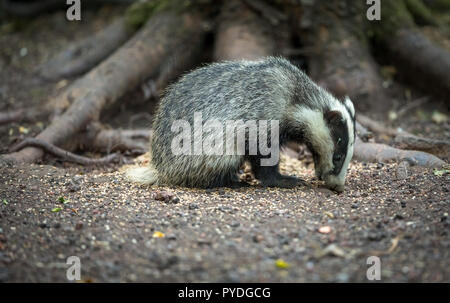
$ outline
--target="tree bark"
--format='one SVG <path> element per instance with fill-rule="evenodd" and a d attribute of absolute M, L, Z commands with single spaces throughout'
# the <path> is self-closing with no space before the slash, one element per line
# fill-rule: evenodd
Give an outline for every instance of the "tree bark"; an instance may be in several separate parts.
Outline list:
<path fill-rule="evenodd" d="M 197 16 L 187 14 L 180 16 L 169 13 L 163 13 L 153 16 L 136 35 L 107 59 L 83 77 L 74 83 L 68 91 L 60 96 L 58 102 L 66 106 L 71 105 L 61 116 L 57 118 L 42 132 L 36 138 L 55 145 L 61 145 L 74 138 L 77 133 L 85 128 L 90 122 L 98 120 L 100 114 L 103 108 L 111 105 L 115 102 L 127 91 L 135 87 L 143 81 L 156 73 L 160 64 L 170 56 L 171 50 L 184 47 L 190 44 L 200 46 L 204 33 L 201 27 L 201 19 Z M 5 160 L 31 163 L 41 158 L 43 154 L 42 149 L 30 147 L 5 156 Z"/>
<path fill-rule="evenodd" d="M 126 25 L 124 17 L 120 17 L 104 29 L 98 32 L 92 36 L 72 45 L 67 49 L 58 54 L 39 68 L 39 74 L 44 78 L 50 80 L 58 80 L 62 78 L 68 78 L 80 75 L 88 71 L 117 49 L 121 45 L 128 40 L 134 31 Z"/>
<path fill-rule="evenodd" d="M 316 1 L 313 7 L 305 6 L 305 10 L 309 11 L 305 18 L 310 18 L 311 26 L 306 30 L 308 44 L 312 45 L 312 51 L 307 53 L 309 60 L 309 72 L 312 78 L 339 98 L 343 98 L 346 94 L 351 98 L 358 110 L 368 111 L 381 113 L 386 111 L 390 106 L 389 99 L 385 94 L 378 68 L 369 51 L 368 42 L 365 37 L 363 8 L 361 1 L 351 1 L 333 0 L 331 1 Z"/>
<path fill-rule="evenodd" d="M 214 52 L 214 59 L 217 61 L 246 59 L 247 60 L 256 60 L 276 53 L 276 45 L 269 24 L 260 18 L 256 12 L 243 2 L 238 0 L 229 0 L 223 5 L 219 19 L 219 23 L 217 31 Z"/>

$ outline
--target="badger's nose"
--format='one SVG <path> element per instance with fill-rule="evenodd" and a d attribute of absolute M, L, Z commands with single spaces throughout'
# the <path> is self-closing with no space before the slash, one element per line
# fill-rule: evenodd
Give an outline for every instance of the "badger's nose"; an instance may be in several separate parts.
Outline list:
<path fill-rule="evenodd" d="M 335 191 L 339 193 L 342 193 L 344 190 L 344 185 L 338 185 L 334 184 L 332 185 L 328 185 L 328 188 Z"/>

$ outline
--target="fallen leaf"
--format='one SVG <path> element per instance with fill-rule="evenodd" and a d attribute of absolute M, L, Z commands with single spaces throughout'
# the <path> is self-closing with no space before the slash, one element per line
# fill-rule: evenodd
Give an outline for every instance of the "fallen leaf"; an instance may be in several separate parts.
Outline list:
<path fill-rule="evenodd" d="M 58 207 L 54 208 L 50 211 L 54 212 L 58 212 L 62 210 L 62 208 Z"/>
<path fill-rule="evenodd" d="M 165 234 L 161 232 L 157 231 L 155 231 L 153 235 L 153 238 L 161 238 L 165 237 Z"/>
<path fill-rule="evenodd" d="M 443 176 L 445 174 L 450 174 L 450 170 L 447 169 L 439 170 L 436 169 L 433 171 L 434 175 L 439 176 Z"/>
<path fill-rule="evenodd" d="M 326 211 L 323 213 L 329 217 L 329 218 L 334 219 L 335 217 L 333 213 Z"/>
<path fill-rule="evenodd" d="M 446 115 L 443 113 L 437 111 L 433 111 L 431 118 L 432 121 L 438 124 L 445 123 L 448 119 L 447 115 Z"/>
<path fill-rule="evenodd" d="M 25 127 L 21 126 L 19 128 L 19 132 L 22 134 L 27 134 L 29 133 L 29 129 Z"/>
<path fill-rule="evenodd" d="M 275 262 L 276 267 L 283 269 L 286 269 L 290 267 L 290 264 L 285 261 L 282 259 L 277 259 Z"/>
<path fill-rule="evenodd" d="M 347 254 L 344 250 L 335 244 L 331 244 L 321 251 L 318 252 L 316 257 L 321 258 L 327 255 L 330 255 L 344 258 Z"/>

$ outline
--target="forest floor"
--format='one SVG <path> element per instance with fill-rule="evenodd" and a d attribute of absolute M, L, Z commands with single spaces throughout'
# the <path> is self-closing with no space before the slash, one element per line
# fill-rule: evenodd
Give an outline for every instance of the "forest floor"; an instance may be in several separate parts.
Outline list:
<path fill-rule="evenodd" d="M 309 156 L 299 161 L 283 155 L 281 165 L 283 173 L 296 174 L 311 184 L 311 188 L 282 189 L 253 186 L 236 189 L 221 188 L 210 190 L 165 187 L 151 188 L 128 183 L 122 175 L 127 166 L 111 165 L 105 168 L 88 168 L 62 162 L 52 157 L 46 157 L 38 164 L 11 166 L 0 163 L 0 282 L 66 282 L 67 257 L 78 256 L 81 262 L 81 277 L 83 282 L 117 282 L 121 281 L 176 282 L 367 282 L 367 257 L 376 256 L 381 259 L 381 282 L 450 282 L 450 194 L 450 175 L 438 175 L 431 169 L 412 167 L 405 174 L 398 164 L 351 162 L 345 193 L 339 195 L 324 188 L 313 178 L 314 172 Z M 35 79 L 34 70 L 38 65 L 65 47 L 69 41 L 82 38 L 107 23 L 108 19 L 85 15 L 81 25 L 68 24 L 58 13 L 35 21 L 25 31 L 0 35 L 0 110 L 17 109 L 42 103 L 71 82 L 63 80 L 57 83 L 43 83 Z M 450 139 L 450 123 L 439 124 L 431 118 L 436 111 L 443 112 L 442 103 L 430 101 L 390 124 L 427 137 Z M 40 121 L 36 123 L 15 123 L 0 127 L 0 153 L 7 153 L 10 146 L 24 137 L 36 135 L 49 122 Z M 113 126 L 127 128 L 133 113 L 152 108 L 151 104 L 139 105 L 139 100 L 130 100 L 140 108 L 124 108 L 119 115 L 105 118 Z M 393 99 L 393 110 L 397 109 L 409 99 L 423 97 L 421 93 L 397 87 Z M 169 191 L 178 197 L 177 203 L 155 200 L 156 191 Z M 105 8 L 95 16 L 110 16 L 121 12 Z M 140 92 L 134 92 L 125 98 L 135 98 Z M 144 154 L 137 162 L 148 161 Z"/>

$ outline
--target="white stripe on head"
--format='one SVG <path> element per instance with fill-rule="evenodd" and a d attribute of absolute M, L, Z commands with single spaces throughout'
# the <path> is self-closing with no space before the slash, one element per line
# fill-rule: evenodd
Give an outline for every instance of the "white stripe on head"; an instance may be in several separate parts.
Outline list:
<path fill-rule="evenodd" d="M 308 107 L 303 107 L 299 105 L 296 105 L 294 110 L 290 114 L 291 118 L 294 122 L 301 122 L 305 128 L 303 130 L 306 136 L 309 140 L 316 153 L 320 154 L 320 161 L 319 165 L 323 172 L 328 171 L 332 169 L 332 162 L 328 160 L 333 158 L 333 148 L 329 148 L 334 145 L 328 126 L 327 126 L 323 116 L 323 112 L 319 110 L 314 110 Z"/>

